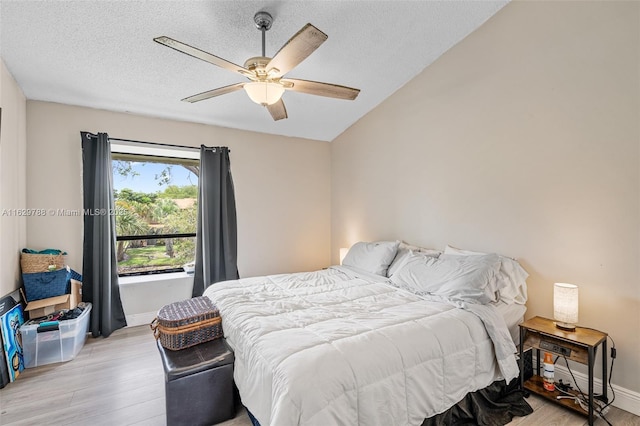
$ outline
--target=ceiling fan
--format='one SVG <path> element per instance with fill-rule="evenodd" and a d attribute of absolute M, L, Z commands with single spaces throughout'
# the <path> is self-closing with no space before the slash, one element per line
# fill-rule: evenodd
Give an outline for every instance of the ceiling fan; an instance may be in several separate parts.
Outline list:
<path fill-rule="evenodd" d="M 186 44 L 165 36 L 154 38 L 156 42 L 174 49 L 178 51 L 247 77 L 250 81 L 217 88 L 182 99 L 184 101 L 193 103 L 236 91 L 244 88 L 251 100 L 267 108 L 274 120 L 287 119 L 287 113 L 282 97 L 285 90 L 339 99 L 353 100 L 359 95 L 360 89 L 327 83 L 282 77 L 304 60 L 326 40 L 328 36 L 310 23 L 306 25 L 285 43 L 273 58 L 265 57 L 265 32 L 271 28 L 274 19 L 269 13 L 262 11 L 255 14 L 254 19 L 256 26 L 262 33 L 262 56 L 253 57 L 246 60 L 243 67 Z"/>

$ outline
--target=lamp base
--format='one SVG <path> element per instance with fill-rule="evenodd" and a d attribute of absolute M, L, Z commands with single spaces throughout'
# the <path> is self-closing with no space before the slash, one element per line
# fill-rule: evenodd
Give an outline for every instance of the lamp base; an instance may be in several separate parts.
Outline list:
<path fill-rule="evenodd" d="M 556 327 L 566 331 L 574 331 L 576 327 L 576 325 L 574 324 L 570 324 L 562 322 L 555 322 Z"/>

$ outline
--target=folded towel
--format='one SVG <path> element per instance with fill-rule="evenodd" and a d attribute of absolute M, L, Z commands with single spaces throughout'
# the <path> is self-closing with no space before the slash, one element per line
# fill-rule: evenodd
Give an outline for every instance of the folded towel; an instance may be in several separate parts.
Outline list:
<path fill-rule="evenodd" d="M 67 253 L 61 250 L 55 249 L 46 249 L 39 251 L 31 249 L 25 248 L 21 250 L 23 253 L 34 254 L 42 254 L 63 255 L 67 255 Z"/>

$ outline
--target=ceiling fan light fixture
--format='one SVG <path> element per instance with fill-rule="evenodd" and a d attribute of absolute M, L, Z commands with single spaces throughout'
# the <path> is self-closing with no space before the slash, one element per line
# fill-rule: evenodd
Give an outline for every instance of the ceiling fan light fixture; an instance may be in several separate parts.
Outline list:
<path fill-rule="evenodd" d="M 285 90 L 283 86 L 277 83 L 269 82 L 251 82 L 244 85 L 245 90 L 251 100 L 256 103 L 264 106 L 273 104 L 279 101 Z"/>

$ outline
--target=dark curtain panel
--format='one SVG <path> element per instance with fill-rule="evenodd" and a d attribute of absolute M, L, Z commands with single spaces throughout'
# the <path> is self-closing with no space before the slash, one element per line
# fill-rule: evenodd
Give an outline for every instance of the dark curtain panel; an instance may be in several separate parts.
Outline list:
<path fill-rule="evenodd" d="M 213 283 L 238 278 L 237 261 L 237 226 L 234 190 L 230 167 L 229 152 L 228 147 L 206 147 L 202 144 L 200 155 L 198 209 L 196 239 L 196 259 L 193 292 L 192 297 L 201 296 L 206 288 Z"/>
<path fill-rule="evenodd" d="M 111 155 L 109 138 L 106 133 L 91 134 L 87 132 L 81 132 L 83 159 L 83 206 L 85 210 L 84 221 L 83 264 L 83 293 L 82 300 L 92 304 L 90 329 L 94 337 L 100 336 L 107 337 L 114 331 L 125 326 L 126 322 L 119 291 L 116 257 L 116 245 L 115 216 L 111 213 L 114 209 Z"/>

